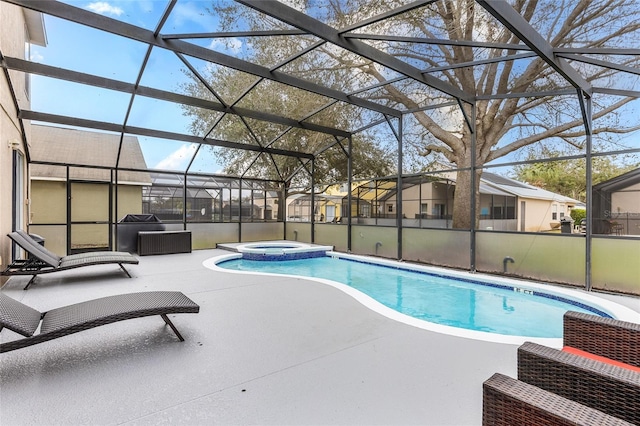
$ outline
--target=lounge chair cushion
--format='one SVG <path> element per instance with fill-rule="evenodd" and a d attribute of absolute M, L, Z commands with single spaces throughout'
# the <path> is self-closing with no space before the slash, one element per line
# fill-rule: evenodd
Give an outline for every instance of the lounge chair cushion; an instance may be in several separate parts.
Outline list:
<path fill-rule="evenodd" d="M 39 244 L 24 231 L 18 230 L 11 234 L 11 238 L 31 254 L 38 259 L 52 267 L 56 268 L 60 265 L 61 257 L 52 252 Z"/>
<path fill-rule="evenodd" d="M 0 294 L 0 326 L 20 334 L 24 336 L 29 337 L 33 335 L 39 325 L 42 314 L 38 311 L 1 293 Z"/>
<path fill-rule="evenodd" d="M 568 346 L 564 346 L 562 351 L 597 361 L 627 369 L 638 372 L 640 373 L 640 367 L 638 367 L 618 361 L 602 356 L 597 355 L 575 348 Z"/>
<path fill-rule="evenodd" d="M 89 252 L 69 255 L 62 258 L 59 267 L 61 269 L 68 269 L 76 267 L 85 266 L 91 264 L 127 263 L 131 263 L 138 260 L 129 253 L 121 252 L 114 252 L 103 251 L 99 252 Z"/>
<path fill-rule="evenodd" d="M 180 292 L 143 292 L 139 293 L 131 293 L 105 297 L 74 304 L 50 310 L 44 315 L 40 334 L 53 333 L 66 329 L 74 332 L 73 328 L 86 329 L 89 325 L 96 326 L 126 319 L 131 319 L 151 315 L 157 315 L 171 313 L 197 312 L 199 307 L 195 303 Z"/>

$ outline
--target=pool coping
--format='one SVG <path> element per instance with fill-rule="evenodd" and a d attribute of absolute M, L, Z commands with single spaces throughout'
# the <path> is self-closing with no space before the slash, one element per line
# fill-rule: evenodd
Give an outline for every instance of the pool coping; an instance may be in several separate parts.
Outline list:
<path fill-rule="evenodd" d="M 336 257 L 367 263 L 443 276 L 452 277 L 485 285 L 501 287 L 511 287 L 516 291 L 522 291 L 531 290 L 539 296 L 543 294 L 565 299 L 595 307 L 616 319 L 637 323 L 638 312 L 617 303 L 601 298 L 591 294 L 587 294 L 578 289 L 559 287 L 550 284 L 455 270 L 431 266 L 414 264 L 391 260 L 331 251 L 326 251 L 327 256 Z M 371 297 L 348 285 L 327 279 L 294 275 L 231 270 L 219 267 L 218 263 L 243 257 L 243 253 L 235 253 L 226 255 L 216 256 L 203 261 L 203 266 L 220 272 L 268 276 L 282 276 L 306 279 L 328 285 L 340 290 L 371 310 L 393 320 L 418 328 L 443 334 L 476 340 L 513 345 L 520 345 L 527 341 L 533 342 L 547 346 L 559 348 L 563 347 L 562 338 L 546 338 L 526 336 L 515 336 L 471 330 L 438 324 L 415 318 L 397 311 L 382 304 Z"/>

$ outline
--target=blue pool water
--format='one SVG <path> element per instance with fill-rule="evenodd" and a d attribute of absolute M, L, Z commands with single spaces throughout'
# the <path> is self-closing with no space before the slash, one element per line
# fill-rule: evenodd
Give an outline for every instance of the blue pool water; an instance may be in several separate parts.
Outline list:
<path fill-rule="evenodd" d="M 577 302 L 572 303 L 568 299 L 562 300 L 546 295 L 535 295 L 529 290 L 464 280 L 326 256 L 299 260 L 271 261 L 259 261 L 243 259 L 228 260 L 217 264 L 222 268 L 241 271 L 262 272 L 322 278 L 349 285 L 392 309 L 415 318 L 439 324 L 473 330 L 507 335 L 552 338 L 562 338 L 562 316 L 568 310 L 608 316 L 607 314 Z"/>

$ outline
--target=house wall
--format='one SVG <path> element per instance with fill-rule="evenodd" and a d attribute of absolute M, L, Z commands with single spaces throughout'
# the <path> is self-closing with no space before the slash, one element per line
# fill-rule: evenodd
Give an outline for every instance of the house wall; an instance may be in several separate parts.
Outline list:
<path fill-rule="evenodd" d="M 67 217 L 67 190 L 65 182 L 40 180 L 33 179 L 31 183 L 32 194 L 30 231 L 39 235 L 45 239 L 45 246 L 59 255 L 67 255 L 67 235 L 66 229 Z M 72 197 L 73 221 L 108 221 L 108 186 L 89 183 L 74 183 Z M 77 245 L 106 247 L 108 243 L 108 224 L 83 224 L 72 227 L 73 243 Z M 112 220 L 116 222 L 127 214 L 137 214 L 142 213 L 142 190 L 141 186 L 121 185 L 118 190 L 118 202 L 117 213 Z"/>
<path fill-rule="evenodd" d="M 518 224 L 520 224 L 522 216 L 524 213 L 525 223 L 525 229 L 520 229 L 520 231 L 527 232 L 535 232 L 546 231 L 552 229 L 551 223 L 555 222 L 559 223 L 559 220 L 552 220 L 552 215 L 551 202 L 548 200 L 544 200 L 525 198 L 520 198 L 517 200 L 518 218 Z M 522 211 L 521 206 L 521 201 L 525 201 L 525 211 Z"/>
<path fill-rule="evenodd" d="M 640 215 L 640 183 L 632 185 L 623 190 L 611 193 L 611 210 L 612 215 L 628 213 L 635 213 L 635 215 Z"/>
<path fill-rule="evenodd" d="M 67 218 L 66 187 L 66 182 L 56 181 L 51 181 L 31 180 L 31 195 L 32 193 L 30 222 L 34 224 L 66 224 Z"/>
<path fill-rule="evenodd" d="M 0 75 L 0 237 L 0 268 L 4 269 L 12 261 L 11 245 L 10 240 L 3 236 L 12 231 L 12 217 L 14 208 L 12 190 L 13 180 L 12 175 L 13 151 L 18 149 L 24 156 L 25 150 L 22 141 L 22 134 L 10 88 L 10 87 L 3 71 Z M 0 51 L 6 56 L 23 58 L 25 54 L 25 19 L 21 8 L 0 1 Z M 24 75 L 13 71 L 9 71 L 14 92 L 21 107 L 28 109 L 30 104 Z M 21 197 L 25 202 L 24 216 L 18 220 L 22 223 L 21 227 L 26 227 L 28 210 L 26 203 L 28 196 L 27 173 L 27 166 L 25 161 L 24 168 L 25 172 L 23 178 L 25 189 Z M 0 277 L 0 284 L 4 284 L 6 277 Z M 29 130 L 27 125 L 26 132 L 29 137 Z"/>
<path fill-rule="evenodd" d="M 117 192 L 118 200 L 117 210 L 114 219 L 115 221 L 119 221 L 127 214 L 143 214 L 142 197 L 142 186 L 126 185 L 120 185 Z"/>
<path fill-rule="evenodd" d="M 326 201 L 322 201 L 320 205 L 320 217 L 315 218 L 316 221 L 321 222 L 330 221 L 336 218 L 341 217 L 341 201 L 328 200 Z M 327 211 L 327 207 L 333 208 L 333 217 L 329 217 Z"/>
<path fill-rule="evenodd" d="M 622 190 L 611 193 L 611 212 L 605 212 L 605 217 L 611 219 L 617 223 L 617 227 L 616 235 L 640 235 L 640 183 L 629 186 Z"/>
<path fill-rule="evenodd" d="M 421 208 L 421 204 L 427 204 L 427 215 L 438 215 L 438 212 L 434 210 L 436 204 L 445 204 L 446 208 L 447 214 L 451 215 L 453 207 L 453 186 L 447 186 L 446 184 L 437 182 L 428 182 L 420 185 L 415 185 L 405 189 L 402 193 L 403 207 L 402 205 L 404 217 L 410 219 L 419 217 L 422 213 Z M 387 206 L 392 204 L 395 213 L 396 197 L 394 194 L 386 200 L 384 204 L 384 213 L 388 213 Z M 447 195 L 447 189 L 449 189 L 449 193 Z"/>
<path fill-rule="evenodd" d="M 431 184 L 424 184 L 422 185 L 415 185 L 404 190 L 402 194 L 403 202 L 403 213 L 406 218 L 414 218 L 421 213 L 421 203 L 433 204 L 429 201 L 419 201 L 432 198 L 432 188 Z M 393 206 L 393 210 L 395 212 L 396 196 L 392 196 L 385 202 L 387 205 L 392 204 Z M 428 209 L 433 208 L 429 204 Z M 384 212 L 387 212 L 386 207 Z M 430 213 L 429 209 L 428 213 Z"/>

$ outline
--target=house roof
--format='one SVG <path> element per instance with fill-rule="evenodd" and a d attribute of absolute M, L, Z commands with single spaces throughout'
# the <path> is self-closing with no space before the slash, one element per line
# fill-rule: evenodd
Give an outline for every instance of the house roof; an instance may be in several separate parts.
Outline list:
<path fill-rule="evenodd" d="M 593 186 L 594 191 L 600 191 L 611 192 L 626 188 L 633 185 L 640 183 L 640 168 L 638 168 L 598 184 Z"/>
<path fill-rule="evenodd" d="M 31 178 L 38 180 L 66 180 L 66 165 L 70 165 L 70 179 L 98 181 L 110 181 L 110 168 L 115 168 L 120 147 L 120 135 L 33 124 L 31 128 L 31 144 L 30 149 L 31 161 L 36 163 L 42 162 L 47 164 L 31 164 Z M 125 136 L 122 140 L 119 168 L 143 169 L 147 168 L 137 137 Z M 139 184 L 149 185 L 152 181 L 148 172 L 134 172 L 122 170 L 118 172 L 118 181 L 122 183 Z M 73 167 L 73 165 L 84 165 L 97 167 Z"/>
<path fill-rule="evenodd" d="M 486 195 L 513 196 L 524 198 L 537 199 L 555 201 L 573 204 L 581 204 L 580 201 L 518 181 L 499 175 L 487 172 L 483 172 L 480 181 L 479 192 Z M 383 200 L 395 195 L 397 183 L 395 179 L 391 178 L 377 181 L 367 181 L 353 189 L 353 195 L 366 200 L 374 199 Z M 404 188 L 431 182 L 422 177 L 416 178 L 403 179 Z M 446 173 L 446 179 L 435 179 L 432 182 L 448 180 L 455 184 L 456 180 L 456 173 Z"/>
<path fill-rule="evenodd" d="M 517 197 L 535 199 L 555 201 L 573 204 L 581 204 L 581 201 L 540 188 L 502 176 L 486 172 L 483 172 L 481 180 L 487 186 L 495 188 Z M 481 188 L 481 193 L 484 193 Z"/>

